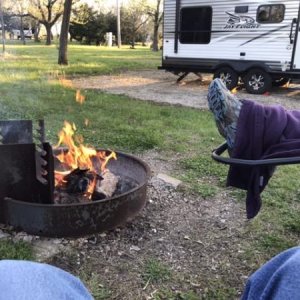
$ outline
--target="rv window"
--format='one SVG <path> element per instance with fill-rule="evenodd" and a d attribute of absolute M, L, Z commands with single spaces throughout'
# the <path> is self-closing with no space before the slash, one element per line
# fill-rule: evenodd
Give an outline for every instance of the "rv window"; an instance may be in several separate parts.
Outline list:
<path fill-rule="evenodd" d="M 207 44 L 210 42 L 211 34 L 212 12 L 212 7 L 187 7 L 181 9 L 180 37 L 180 42 L 183 44 Z"/>
<path fill-rule="evenodd" d="M 247 13 L 248 11 L 248 6 L 236 6 L 235 9 L 235 13 Z"/>
<path fill-rule="evenodd" d="M 258 7 L 257 16 L 257 22 L 262 23 L 279 23 L 283 21 L 284 17 L 285 10 L 285 6 L 282 4 L 279 4 L 275 5 L 263 5 Z"/>

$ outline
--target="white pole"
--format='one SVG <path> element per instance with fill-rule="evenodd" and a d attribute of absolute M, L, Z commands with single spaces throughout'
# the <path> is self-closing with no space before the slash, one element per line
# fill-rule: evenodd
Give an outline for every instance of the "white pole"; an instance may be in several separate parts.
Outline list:
<path fill-rule="evenodd" d="M 3 15 L 2 4 L 2 0 L 0 0 L 0 17 L 1 21 L 2 33 L 2 41 L 3 53 L 5 53 L 5 27 Z"/>

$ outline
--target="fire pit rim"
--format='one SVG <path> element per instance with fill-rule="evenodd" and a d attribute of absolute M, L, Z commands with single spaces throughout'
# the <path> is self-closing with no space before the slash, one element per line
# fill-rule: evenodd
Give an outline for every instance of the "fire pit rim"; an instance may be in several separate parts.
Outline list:
<path fill-rule="evenodd" d="M 118 154 L 131 158 L 141 164 L 145 170 L 146 177 L 145 181 L 141 183 L 134 188 L 128 191 L 116 196 L 110 197 L 104 199 L 81 203 L 58 204 L 57 203 L 45 204 L 33 202 L 27 202 L 12 198 L 8 197 L 5 197 L 5 199 L 18 203 L 22 203 L 24 205 L 29 205 L 39 207 L 62 207 L 81 206 L 94 205 L 97 203 L 103 203 L 114 200 L 120 197 L 121 196 L 125 196 L 141 188 L 146 184 L 147 184 L 148 180 L 149 179 L 151 174 L 151 170 L 149 166 L 142 160 L 140 158 L 130 154 L 119 151 L 115 151 L 116 154 L 119 155 Z M 56 150 L 67 150 L 67 148 L 58 148 L 53 150 L 55 151 Z M 95 149 L 98 151 L 110 151 L 112 150 L 99 149 Z"/>

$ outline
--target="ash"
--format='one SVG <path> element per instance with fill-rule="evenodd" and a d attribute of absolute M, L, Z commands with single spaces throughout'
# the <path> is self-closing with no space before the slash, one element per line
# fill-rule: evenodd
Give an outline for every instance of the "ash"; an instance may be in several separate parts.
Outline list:
<path fill-rule="evenodd" d="M 115 192 L 113 193 L 113 197 L 116 196 L 120 195 L 129 191 L 137 187 L 138 186 L 138 182 L 131 178 L 127 177 L 119 177 L 119 180 L 117 184 Z"/>

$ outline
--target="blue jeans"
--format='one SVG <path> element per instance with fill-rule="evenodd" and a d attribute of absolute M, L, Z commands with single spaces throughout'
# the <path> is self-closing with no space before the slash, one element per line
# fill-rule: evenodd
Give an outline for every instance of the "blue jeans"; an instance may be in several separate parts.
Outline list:
<path fill-rule="evenodd" d="M 92 297 L 79 279 L 68 273 L 58 268 L 45 264 L 27 261 L 3 260 L 0 263 L 0 300 L 72 300 L 92 300 Z"/>
<path fill-rule="evenodd" d="M 242 300 L 296 300 L 300 299 L 300 247 L 295 247 L 281 253 L 270 260 L 253 274 L 249 279 L 246 285 Z"/>

